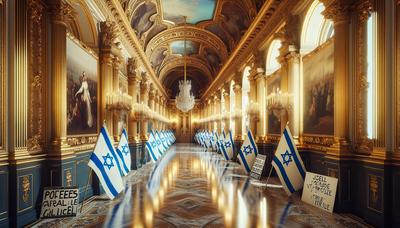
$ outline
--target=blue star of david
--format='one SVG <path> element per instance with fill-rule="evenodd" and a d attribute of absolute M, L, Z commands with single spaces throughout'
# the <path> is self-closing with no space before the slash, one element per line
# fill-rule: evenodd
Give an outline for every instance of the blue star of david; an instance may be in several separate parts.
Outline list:
<path fill-rule="evenodd" d="M 124 145 L 123 147 L 122 145 L 122 153 L 126 154 L 125 155 L 125 156 L 128 155 L 129 151 L 128 149 L 128 145 Z"/>
<path fill-rule="evenodd" d="M 157 145 L 156 142 L 152 142 L 151 145 L 154 149 Z"/>
<path fill-rule="evenodd" d="M 284 163 L 287 167 L 291 161 L 292 163 L 292 154 L 290 153 L 286 150 L 287 151 L 283 154 L 281 154 L 283 161 L 283 165 Z"/>
<path fill-rule="evenodd" d="M 104 160 L 104 161 L 103 165 L 106 166 L 110 171 L 111 167 L 113 167 L 114 166 L 113 161 L 113 157 L 111 157 L 109 153 L 105 156 L 102 156 Z"/>
<path fill-rule="evenodd" d="M 231 143 L 230 142 L 226 142 L 225 145 L 228 149 L 231 145 Z"/>
<path fill-rule="evenodd" d="M 251 153 L 252 151 L 252 149 L 250 145 L 246 146 L 244 148 L 244 153 L 247 155 Z"/>

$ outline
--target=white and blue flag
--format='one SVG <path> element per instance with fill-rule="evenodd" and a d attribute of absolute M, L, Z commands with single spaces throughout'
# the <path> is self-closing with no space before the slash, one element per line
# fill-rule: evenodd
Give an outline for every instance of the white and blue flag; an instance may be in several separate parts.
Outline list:
<path fill-rule="evenodd" d="M 290 195 L 294 192 L 301 189 L 303 187 L 306 171 L 304 165 L 295 145 L 294 141 L 288 126 L 286 126 L 280 140 L 276 151 L 272 161 L 272 164 L 277 173 L 280 180 L 287 194 Z"/>
<path fill-rule="evenodd" d="M 130 172 L 131 168 L 131 155 L 128 142 L 128 137 L 125 128 L 124 128 L 121 135 L 119 143 L 116 149 L 117 155 L 119 156 L 121 163 L 121 170 L 123 175 L 125 176 Z"/>
<path fill-rule="evenodd" d="M 163 154 L 168 148 L 168 146 L 164 137 L 163 138 L 163 134 L 160 134 L 156 129 L 156 134 L 157 134 L 159 139 L 160 139 L 162 147 L 163 147 Z"/>
<path fill-rule="evenodd" d="M 226 152 L 227 156 L 229 159 L 230 161 L 233 157 L 234 153 L 234 143 L 231 129 L 228 134 L 225 138 L 224 144 L 224 148 Z"/>
<path fill-rule="evenodd" d="M 239 155 L 238 157 L 242 167 L 249 173 L 251 172 L 251 169 L 258 153 L 257 147 L 250 129 L 247 130 L 247 136 L 246 134 L 245 139 L 241 148 L 239 151 Z"/>
<path fill-rule="evenodd" d="M 154 138 L 154 136 L 151 132 L 149 139 L 146 142 L 146 148 L 148 152 L 153 163 L 156 163 L 159 157 L 158 147 L 156 142 Z"/>
<path fill-rule="evenodd" d="M 91 154 L 88 165 L 94 171 L 107 195 L 110 199 L 114 199 L 124 188 L 123 182 L 122 180 L 120 166 L 118 156 L 113 146 L 113 144 L 110 138 L 107 130 L 105 126 L 103 126 L 98 137 L 96 145 L 93 153 Z"/>

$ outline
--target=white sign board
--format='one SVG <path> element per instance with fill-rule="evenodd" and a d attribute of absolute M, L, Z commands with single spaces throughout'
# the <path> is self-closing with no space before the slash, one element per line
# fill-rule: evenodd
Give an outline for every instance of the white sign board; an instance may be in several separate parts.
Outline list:
<path fill-rule="evenodd" d="M 40 218 L 54 218 L 69 217 L 73 217 L 77 215 L 77 211 L 79 203 L 79 188 L 59 187 L 53 187 L 51 188 L 46 188 L 44 189 L 42 205 L 41 214 Z"/>
<path fill-rule="evenodd" d="M 334 206 L 338 180 L 337 178 L 330 177 L 318 174 L 307 172 L 304 184 L 302 197 L 302 201 L 310 204 L 327 211 L 332 213 Z"/>

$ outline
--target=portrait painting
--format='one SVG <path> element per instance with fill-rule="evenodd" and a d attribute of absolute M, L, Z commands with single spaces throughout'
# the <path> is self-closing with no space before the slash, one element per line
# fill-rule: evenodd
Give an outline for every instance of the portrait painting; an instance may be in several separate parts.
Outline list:
<path fill-rule="evenodd" d="M 97 131 L 97 124 L 98 120 L 97 116 L 98 92 L 98 61 L 96 57 L 91 54 L 72 39 L 67 38 L 67 134 L 70 135 L 95 134 Z"/>
<path fill-rule="evenodd" d="M 268 134 L 281 134 L 281 126 L 280 113 L 275 112 L 272 110 L 268 110 L 267 115 L 268 113 Z M 272 74 L 268 80 L 267 89 L 268 94 L 270 94 L 274 92 L 276 93 L 281 86 L 281 78 L 277 71 L 276 73 Z"/>
<path fill-rule="evenodd" d="M 334 52 L 332 39 L 324 44 L 303 58 L 304 68 L 304 92 L 303 96 L 304 102 L 303 118 L 304 124 L 304 134 L 310 134 L 333 135 L 334 131 L 334 72 L 334 61 L 333 56 Z"/>

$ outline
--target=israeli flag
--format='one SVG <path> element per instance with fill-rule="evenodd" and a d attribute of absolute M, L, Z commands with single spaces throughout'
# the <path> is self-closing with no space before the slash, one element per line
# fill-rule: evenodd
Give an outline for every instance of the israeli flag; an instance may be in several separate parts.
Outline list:
<path fill-rule="evenodd" d="M 276 151 L 272 161 L 272 164 L 277 173 L 280 180 L 287 194 L 290 195 L 294 192 L 301 189 L 303 187 L 306 171 L 303 163 L 295 145 L 294 141 L 288 126 L 286 126 L 280 140 Z"/>
<path fill-rule="evenodd" d="M 168 147 L 171 146 L 171 139 L 165 131 L 162 131 L 163 138 L 165 138 L 166 143 Z"/>
<path fill-rule="evenodd" d="M 110 138 L 107 130 L 105 126 L 103 126 L 98 137 L 96 145 L 93 153 L 91 154 L 88 165 L 95 173 L 100 181 L 101 184 L 107 195 L 110 199 L 114 199 L 122 190 L 123 192 L 124 187 L 121 175 L 120 166 L 118 156 L 114 149 L 113 144 Z"/>
<path fill-rule="evenodd" d="M 130 172 L 131 168 L 131 156 L 128 141 L 128 137 L 125 128 L 124 128 L 121 135 L 119 143 L 116 149 L 118 155 L 121 161 L 122 170 L 121 168 L 121 170 L 123 175 L 125 176 Z"/>
<path fill-rule="evenodd" d="M 147 150 L 150 155 L 150 157 L 154 164 L 155 163 L 156 163 L 159 157 L 158 148 L 157 149 L 157 144 L 154 138 L 154 136 L 151 132 L 149 139 L 145 142 L 146 148 Z"/>
<path fill-rule="evenodd" d="M 233 158 L 234 150 L 234 143 L 232 133 L 230 130 L 229 133 L 227 137 L 225 137 L 224 144 L 224 148 L 226 152 L 228 159 L 229 160 L 231 160 Z"/>
<path fill-rule="evenodd" d="M 164 152 L 168 149 L 168 145 L 166 144 L 165 139 L 162 134 L 160 134 L 157 130 L 156 133 L 157 134 L 159 139 L 160 139 L 162 147 L 163 147 L 163 152 Z"/>
<path fill-rule="evenodd" d="M 229 161 L 230 159 L 229 154 L 228 156 L 227 150 L 225 146 L 225 141 L 226 141 L 225 137 L 225 133 L 223 130 L 222 136 L 221 134 L 220 140 L 219 142 L 221 151 L 225 159 L 225 160 Z"/>
<path fill-rule="evenodd" d="M 163 155 L 163 148 L 161 144 L 161 141 L 156 133 L 152 130 L 151 133 L 154 139 L 155 144 L 152 145 L 156 147 L 153 147 L 155 152 L 157 152 L 159 153 L 155 155 L 159 158 Z"/>
<path fill-rule="evenodd" d="M 220 151 L 219 140 L 219 139 L 218 135 L 216 131 L 213 131 L 213 136 L 215 144 L 216 150 L 219 151 Z"/>
<path fill-rule="evenodd" d="M 241 165 L 249 174 L 251 171 L 251 169 L 258 153 L 257 147 L 252 135 L 252 134 L 249 128 L 245 137 L 245 139 L 241 148 L 239 151 L 239 160 L 241 164 Z"/>

